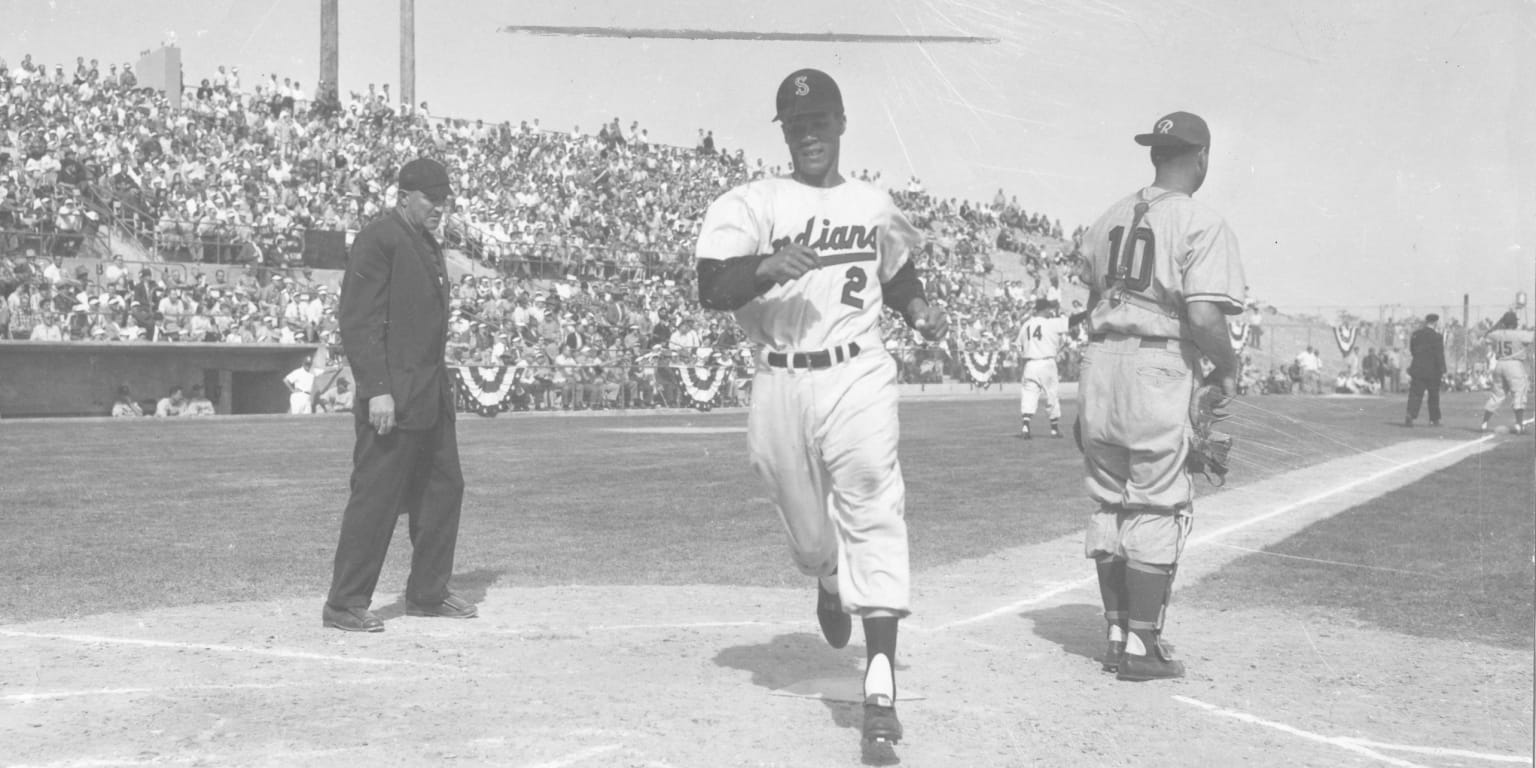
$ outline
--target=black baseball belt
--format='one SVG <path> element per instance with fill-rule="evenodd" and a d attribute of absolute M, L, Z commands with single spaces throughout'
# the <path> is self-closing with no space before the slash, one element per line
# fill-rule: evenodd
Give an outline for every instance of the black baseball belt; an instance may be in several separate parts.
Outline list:
<path fill-rule="evenodd" d="M 1152 348 L 1165 349 L 1171 346 L 1176 347 L 1181 343 L 1181 339 L 1169 337 L 1153 336 L 1135 336 L 1130 334 L 1112 333 L 1091 334 L 1088 340 L 1092 343 L 1098 343 L 1112 340 L 1116 341 L 1131 338 L 1136 338 L 1140 340 L 1139 347 L 1144 348 Z"/>
<path fill-rule="evenodd" d="M 821 351 L 784 353 L 780 352 L 769 352 L 766 357 L 769 366 L 778 368 L 797 369 L 824 369 L 853 358 L 859 353 L 860 347 L 855 343 L 848 344 Z"/>

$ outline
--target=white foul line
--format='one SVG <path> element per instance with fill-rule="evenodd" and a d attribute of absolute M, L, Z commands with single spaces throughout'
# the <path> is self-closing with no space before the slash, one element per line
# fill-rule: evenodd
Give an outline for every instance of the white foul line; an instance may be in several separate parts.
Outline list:
<path fill-rule="evenodd" d="M 157 687 L 130 687 L 66 690 L 0 695 L 0 702 L 29 703 L 38 701 L 93 696 L 125 695 L 179 691 L 210 691 L 265 690 L 318 686 L 331 686 L 353 684 L 373 685 L 382 682 L 397 682 L 411 680 L 418 678 L 372 676 L 364 679 L 352 680 L 329 678 L 321 682 L 305 683 L 299 682 L 265 683 L 212 684 Z"/>
<path fill-rule="evenodd" d="M 283 649 L 260 648 L 206 643 L 195 643 L 90 635 L 80 635 L 24 632 L 11 630 L 0 630 L 0 636 L 23 638 L 59 640 L 88 644 L 122 645 L 245 654 L 376 666 L 402 665 L 462 671 L 460 667 L 403 659 L 388 659 L 342 656 Z"/>
<path fill-rule="evenodd" d="M 1200 708 L 1218 715 L 1269 728 L 1310 740 L 1334 746 L 1402 768 L 1427 768 L 1420 764 L 1379 753 L 1377 749 L 1399 751 L 1441 757 L 1453 757 L 1529 765 L 1534 764 L 1530 756 L 1505 755 L 1473 752 L 1465 750 L 1392 744 L 1351 737 L 1326 736 L 1282 723 L 1266 720 L 1251 714 L 1227 709 L 1184 696 L 1174 694 L 1173 699 Z"/>
<path fill-rule="evenodd" d="M 1366 484 L 1377 481 L 1399 471 L 1432 461 L 1493 439 L 1494 435 L 1490 434 L 1405 463 L 1399 464 L 1277 508 L 1266 513 L 1230 524 L 1217 530 L 1191 539 L 1187 545 L 1191 547 L 1284 514 Z M 928 631 L 936 632 L 985 621 L 1055 597 L 1065 593 L 1097 583 L 1097 574 L 1091 574 L 1086 577 L 1058 585 L 1037 594 L 971 617 L 942 624 Z"/>
<path fill-rule="evenodd" d="M 581 762 L 590 758 L 620 749 L 620 745 L 604 745 L 591 747 L 553 760 L 528 765 L 524 768 L 563 768 Z"/>
<path fill-rule="evenodd" d="M 1213 545 L 1244 552 L 1282 558 L 1329 565 L 1410 575 L 1429 578 L 1441 578 L 1438 574 L 1379 566 L 1300 556 L 1215 542 L 1209 542 Z"/>

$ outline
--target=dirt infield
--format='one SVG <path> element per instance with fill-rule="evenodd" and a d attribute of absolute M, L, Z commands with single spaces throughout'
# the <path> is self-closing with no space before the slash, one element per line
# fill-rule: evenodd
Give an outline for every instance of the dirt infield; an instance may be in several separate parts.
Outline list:
<path fill-rule="evenodd" d="M 1239 765 L 1272 766 L 1455 766 L 1531 764 L 1532 676 L 1530 652 L 1402 636 L 1328 615 L 1177 607 L 1169 632 L 1192 669 L 1185 681 L 1119 684 L 1093 661 L 1101 649 L 1096 588 L 1074 535 L 943 565 L 916 574 L 918 612 L 901 637 L 902 685 L 924 698 L 900 706 L 909 737 L 892 751 L 873 751 L 858 744 L 859 713 L 853 705 L 772 695 L 786 686 L 857 681 L 863 649 L 831 650 L 819 639 L 810 589 L 727 586 L 497 586 L 492 575 L 460 574 L 455 584 L 481 604 L 482 619 L 459 622 L 404 617 L 399 600 L 375 604 L 389 631 L 357 637 L 319 628 L 320 594 L 0 625 L 0 760 L 16 766 L 203 765 L 274 766 L 368 765 L 647 766 L 818 766 L 872 764 L 923 766 Z M 1241 554 L 1489 447 L 1490 441 L 1413 440 L 1287 473 L 1202 500 L 1180 584 L 1191 584 Z"/>

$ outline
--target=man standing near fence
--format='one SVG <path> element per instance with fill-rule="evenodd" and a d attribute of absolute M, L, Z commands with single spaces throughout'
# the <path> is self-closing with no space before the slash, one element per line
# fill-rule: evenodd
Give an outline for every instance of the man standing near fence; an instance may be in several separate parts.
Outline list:
<path fill-rule="evenodd" d="M 1442 379 L 1446 371 L 1443 338 L 1436 328 L 1439 318 L 1436 313 L 1427 314 L 1423 325 L 1410 337 L 1409 348 L 1412 359 L 1408 369 L 1410 383 L 1405 426 L 1412 427 L 1419 414 L 1421 403 L 1428 394 L 1428 414 L 1431 426 L 1439 426 L 1441 418 L 1439 396 Z"/>
<path fill-rule="evenodd" d="M 449 287 L 442 250 L 433 235 L 449 205 L 450 179 L 444 166 L 426 157 L 408 163 L 400 170 L 396 208 L 363 229 L 354 241 L 342 287 L 339 322 L 343 344 L 355 378 L 355 446 L 350 498 L 343 514 L 331 588 L 323 612 L 323 625 L 346 631 L 379 632 L 385 626 L 368 610 L 399 515 L 408 516 L 413 555 L 405 594 L 407 615 L 470 619 L 478 614 L 475 606 L 449 592 L 464 486 L 456 440 L 453 392 L 444 356 L 448 326 Z"/>

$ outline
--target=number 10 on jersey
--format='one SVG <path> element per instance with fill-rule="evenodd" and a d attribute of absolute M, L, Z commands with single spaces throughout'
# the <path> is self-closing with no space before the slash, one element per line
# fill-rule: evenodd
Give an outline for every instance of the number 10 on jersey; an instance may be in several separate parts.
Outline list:
<path fill-rule="evenodd" d="M 1122 249 L 1125 227 L 1117 226 L 1109 232 L 1110 246 L 1110 256 L 1108 264 L 1108 279 L 1111 286 L 1118 283 L 1128 290 L 1138 292 L 1146 291 L 1151 285 L 1155 260 L 1155 244 L 1152 230 L 1138 226 L 1129 247 Z"/>

